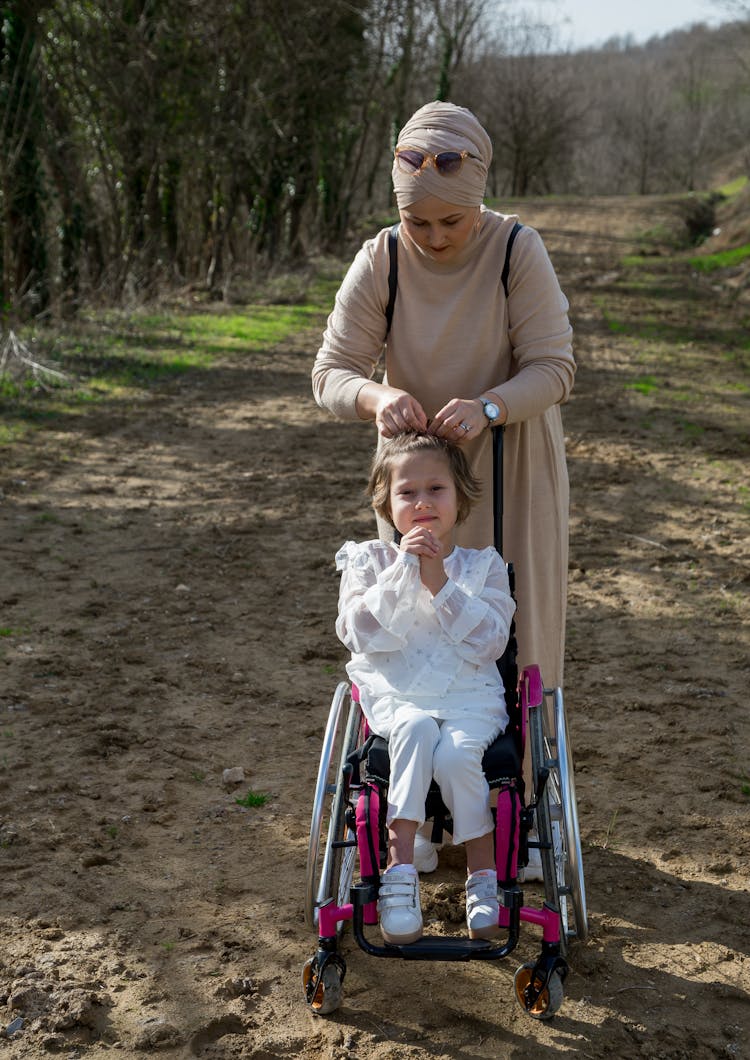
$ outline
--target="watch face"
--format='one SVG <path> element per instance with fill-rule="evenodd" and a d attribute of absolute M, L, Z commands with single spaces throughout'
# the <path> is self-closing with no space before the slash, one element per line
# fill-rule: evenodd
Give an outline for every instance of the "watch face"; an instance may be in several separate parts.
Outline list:
<path fill-rule="evenodd" d="M 497 405 L 492 402 L 486 402 L 484 405 L 484 410 L 485 414 L 490 421 L 493 421 L 499 417 L 500 411 Z"/>

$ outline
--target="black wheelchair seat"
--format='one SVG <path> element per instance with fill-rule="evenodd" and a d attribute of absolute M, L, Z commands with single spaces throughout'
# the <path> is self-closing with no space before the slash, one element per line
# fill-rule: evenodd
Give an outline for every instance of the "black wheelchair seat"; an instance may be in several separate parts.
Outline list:
<path fill-rule="evenodd" d="M 486 751 L 483 758 L 483 770 L 491 789 L 518 779 L 521 773 L 521 761 L 516 739 L 509 725 L 505 732 L 496 738 Z M 384 786 L 388 786 L 390 775 L 390 763 L 387 740 L 375 734 L 368 739 L 367 744 L 365 775 L 366 780 Z"/>

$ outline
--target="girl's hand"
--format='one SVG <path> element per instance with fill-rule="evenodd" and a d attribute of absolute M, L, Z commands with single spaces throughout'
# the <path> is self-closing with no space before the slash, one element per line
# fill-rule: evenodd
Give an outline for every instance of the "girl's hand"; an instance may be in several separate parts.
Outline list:
<path fill-rule="evenodd" d="M 405 391 L 381 385 L 375 408 L 375 419 L 379 434 L 386 439 L 402 432 L 411 430 L 422 431 L 427 430 L 427 416 L 418 401 Z"/>
<path fill-rule="evenodd" d="M 402 536 L 399 546 L 400 550 L 420 558 L 424 557 L 433 559 L 437 557 L 442 558 L 442 547 L 441 543 L 426 526 L 419 525 L 414 527 Z"/>
<path fill-rule="evenodd" d="M 444 567 L 444 549 L 442 544 L 434 535 L 430 529 L 424 526 L 416 526 L 403 536 L 399 545 L 400 550 L 416 556 L 420 559 L 420 576 L 423 584 L 434 596 L 440 591 L 447 581 L 447 577 Z"/>
<path fill-rule="evenodd" d="M 435 416 L 431 421 L 429 429 L 430 433 L 447 439 L 459 445 L 469 440 L 477 438 L 488 423 L 481 400 L 477 399 L 451 399 Z"/>

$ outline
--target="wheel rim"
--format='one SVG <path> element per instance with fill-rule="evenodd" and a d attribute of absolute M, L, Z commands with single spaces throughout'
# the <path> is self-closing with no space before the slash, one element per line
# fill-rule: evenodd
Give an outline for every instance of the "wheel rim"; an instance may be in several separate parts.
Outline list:
<path fill-rule="evenodd" d="M 349 755 L 357 746 L 361 717 L 359 705 L 351 701 L 341 744 L 338 766 L 333 783 L 333 799 L 328 832 L 316 899 L 316 908 L 333 896 L 339 907 L 348 901 L 357 855 L 356 847 L 333 847 L 334 842 L 351 842 L 356 838 L 355 833 L 346 821 L 346 813 L 349 802 L 341 780 L 343 768 Z M 339 933 L 344 929 L 341 923 Z"/>
<path fill-rule="evenodd" d="M 560 781 L 560 802 L 562 817 L 561 822 L 565 847 L 564 883 L 566 892 L 569 896 L 575 921 L 575 937 L 582 941 L 587 937 L 588 929 L 586 900 L 573 765 L 562 693 L 558 687 L 554 694 L 554 722 L 557 758 Z M 571 932 L 566 924 L 566 931 Z"/>
<path fill-rule="evenodd" d="M 356 846 L 342 847 L 333 844 L 355 841 L 355 832 L 347 822 L 348 793 L 342 780 L 342 771 L 349 755 L 357 746 L 362 720 L 361 708 L 351 699 L 349 683 L 343 682 L 337 686 L 332 702 L 325 733 L 312 811 L 308 851 L 305 902 L 305 920 L 309 927 L 317 930 L 319 905 L 332 900 L 340 906 L 348 901 L 357 858 Z M 345 924 L 339 923 L 338 934 L 343 931 Z"/>
<path fill-rule="evenodd" d="M 550 995 L 549 990 L 546 986 L 532 1006 L 527 1005 L 526 991 L 532 981 L 533 975 L 533 965 L 524 965 L 517 972 L 514 979 L 515 992 L 518 1002 L 524 1010 L 533 1017 L 540 1018 L 548 1013 L 550 1006 Z"/>
<path fill-rule="evenodd" d="M 551 795 L 555 774 L 554 765 L 549 752 L 544 713 L 546 704 L 544 699 L 541 704 L 529 711 L 529 731 L 535 787 L 539 771 L 544 767 L 551 769 L 548 778 L 536 807 L 536 822 L 544 880 L 545 900 L 556 910 L 561 911 L 556 850 L 552 826 Z"/>
<path fill-rule="evenodd" d="M 331 793 L 331 784 L 330 775 L 332 762 L 336 760 L 335 753 L 343 705 L 349 690 L 347 682 L 341 682 L 336 688 L 332 701 L 325 730 L 312 807 L 307 860 L 305 895 L 305 920 L 309 928 L 316 928 L 316 905 L 319 883 L 319 862 L 322 826 L 327 799 Z"/>
<path fill-rule="evenodd" d="M 572 762 L 561 690 L 554 689 L 551 725 L 545 701 L 530 711 L 529 726 L 536 781 L 538 770 L 545 767 L 550 771 L 542 796 L 537 806 L 537 827 L 542 848 L 540 852 L 544 869 L 545 898 L 559 913 L 561 924 L 561 944 L 564 950 L 571 939 L 586 939 L 588 932 L 585 894 Z"/>
<path fill-rule="evenodd" d="M 342 995 L 342 977 L 338 970 L 331 964 L 327 964 L 324 968 L 312 998 L 307 998 L 308 988 L 314 974 L 317 974 L 317 962 L 314 957 L 305 962 L 303 969 L 303 987 L 309 1007 L 317 1014 L 327 1014 L 339 1007 Z"/>

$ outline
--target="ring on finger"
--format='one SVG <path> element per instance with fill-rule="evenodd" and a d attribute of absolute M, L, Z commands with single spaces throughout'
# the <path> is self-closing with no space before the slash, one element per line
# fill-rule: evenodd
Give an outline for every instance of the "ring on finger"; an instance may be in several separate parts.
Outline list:
<path fill-rule="evenodd" d="M 466 433 L 470 432 L 472 426 L 464 422 L 461 422 L 458 426 Z"/>

